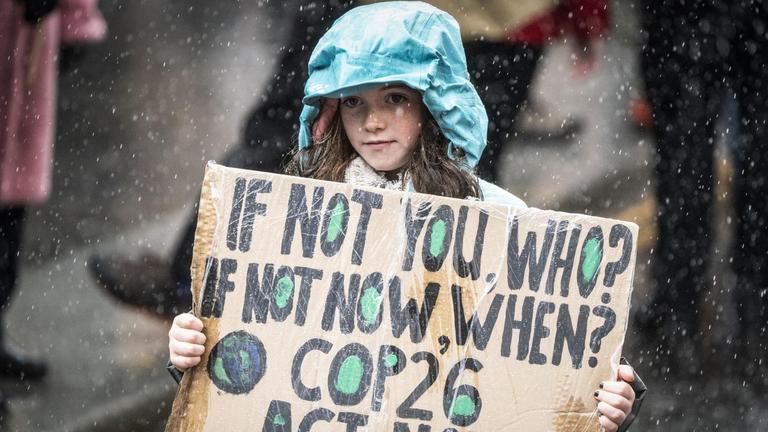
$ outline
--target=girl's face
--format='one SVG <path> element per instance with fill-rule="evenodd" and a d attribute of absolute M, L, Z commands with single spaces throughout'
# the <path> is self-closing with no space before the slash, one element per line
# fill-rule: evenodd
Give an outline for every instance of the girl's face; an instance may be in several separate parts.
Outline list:
<path fill-rule="evenodd" d="M 354 149 L 371 167 L 378 171 L 394 171 L 400 169 L 409 162 L 416 147 L 425 117 L 424 109 L 419 92 L 403 85 L 387 85 L 351 96 L 342 99 L 340 105 L 341 120 L 346 134 Z"/>

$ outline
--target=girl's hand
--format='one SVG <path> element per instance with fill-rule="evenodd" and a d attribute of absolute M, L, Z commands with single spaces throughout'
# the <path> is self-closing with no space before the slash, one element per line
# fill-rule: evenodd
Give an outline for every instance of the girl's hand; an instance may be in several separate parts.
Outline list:
<path fill-rule="evenodd" d="M 628 383 L 634 381 L 634 371 L 631 366 L 625 365 L 620 365 L 618 371 L 618 381 L 606 381 L 601 384 L 601 389 L 595 392 L 595 397 L 599 402 L 597 408 L 600 416 L 599 421 L 601 425 L 606 432 L 616 432 L 631 411 L 635 398 L 635 392 Z"/>
<path fill-rule="evenodd" d="M 190 313 L 178 314 L 174 319 L 172 326 L 169 332 L 169 354 L 171 363 L 179 370 L 184 370 L 188 368 L 196 366 L 201 360 L 201 356 L 204 352 L 204 345 L 206 338 L 202 332 L 203 328 L 203 322 Z"/>

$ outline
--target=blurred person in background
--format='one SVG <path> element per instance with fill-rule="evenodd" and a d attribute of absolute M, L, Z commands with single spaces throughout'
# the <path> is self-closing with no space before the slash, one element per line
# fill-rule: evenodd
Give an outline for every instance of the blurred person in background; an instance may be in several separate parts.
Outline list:
<path fill-rule="evenodd" d="M 730 342 L 736 349 L 729 358 L 734 359 L 745 386 L 768 382 L 766 363 L 768 356 L 768 226 L 768 108 L 766 101 L 768 91 L 768 4 L 758 0 L 744 0 L 728 2 L 660 0 L 644 2 L 642 13 L 645 42 L 643 49 L 642 65 L 647 97 L 651 108 L 657 151 L 656 167 L 659 234 L 656 251 L 652 258 L 652 275 L 656 290 L 649 305 L 639 316 L 641 328 L 650 340 L 660 342 L 657 352 L 673 372 L 700 374 L 696 353 L 707 359 L 712 353 L 700 353 L 702 335 L 700 313 L 710 277 L 714 175 L 715 127 L 729 87 L 737 103 L 740 127 L 739 142 L 735 145 L 732 190 L 735 215 L 732 266 L 736 275 L 735 300 L 738 321 Z"/>
<path fill-rule="evenodd" d="M 606 32 L 609 24 L 607 0 L 521 0 L 511 3 L 507 0 L 427 0 L 431 4 L 453 15 L 460 24 L 471 78 L 484 104 L 489 117 L 488 146 L 478 166 L 479 177 L 495 183 L 498 178 L 498 166 L 504 145 L 514 136 L 515 120 L 529 96 L 537 65 L 547 44 L 566 35 L 573 34 L 577 42 L 575 68 L 585 71 L 593 68 L 595 57 L 592 42 Z M 223 159 L 223 165 L 277 173 L 295 135 L 297 114 L 300 109 L 311 49 L 336 18 L 356 4 L 376 3 L 370 0 L 361 1 L 319 0 L 304 3 L 296 12 L 275 73 L 256 106 L 249 116 L 239 145 Z M 93 256 L 89 261 L 89 269 L 104 290 L 119 301 L 165 318 L 170 318 L 191 308 L 190 268 L 196 223 L 196 214 L 188 221 L 169 261 L 150 253 L 135 258 L 118 254 Z M 559 136 L 558 130 L 569 129 L 559 122 L 551 133 Z"/>
<path fill-rule="evenodd" d="M 577 120 L 552 114 L 531 96 L 531 88 L 546 46 L 567 36 L 572 36 L 575 42 L 573 76 L 581 76 L 594 69 L 596 62 L 595 41 L 605 35 L 610 28 L 608 0 L 520 0 L 515 2 L 478 0 L 436 0 L 430 2 L 456 17 L 461 27 L 470 75 L 489 114 L 489 128 L 488 145 L 478 166 L 479 177 L 495 183 L 499 178 L 499 166 L 504 146 L 518 133 L 534 139 L 562 139 L 577 132 L 580 126 Z"/>
<path fill-rule="evenodd" d="M 2 319 L 17 285 L 25 212 L 27 206 L 44 202 L 50 191 L 51 183 L 59 57 L 62 47 L 94 42 L 103 39 L 106 33 L 106 23 L 97 8 L 97 0 L 5 0 L 0 3 L 0 119 L 0 374 L 7 377 L 41 378 L 47 370 L 43 361 L 27 357 L 11 344 L 5 330 L 6 326 Z"/>
<path fill-rule="evenodd" d="M 334 21 L 353 5 L 349 0 L 320 0 L 305 3 L 295 11 L 288 38 L 280 50 L 276 70 L 246 121 L 239 144 L 225 155 L 221 163 L 225 166 L 278 173 L 298 129 L 296 120 L 302 107 L 301 99 L 304 92 L 303 85 L 307 78 L 307 65 L 312 48 Z M 95 255 L 88 261 L 89 269 L 100 285 L 110 296 L 127 305 L 134 306 L 161 318 L 170 318 L 191 308 L 191 277 L 190 270 L 197 219 L 195 212 L 190 215 L 169 259 L 163 258 L 149 252 L 137 258 L 120 254 Z"/>

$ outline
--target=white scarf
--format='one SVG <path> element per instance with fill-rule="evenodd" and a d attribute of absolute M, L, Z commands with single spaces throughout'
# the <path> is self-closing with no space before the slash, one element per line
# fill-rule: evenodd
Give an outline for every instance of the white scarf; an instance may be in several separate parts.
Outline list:
<path fill-rule="evenodd" d="M 345 171 L 344 182 L 350 184 L 402 191 L 406 190 L 411 180 L 407 172 L 401 171 L 397 173 L 397 178 L 392 180 L 387 179 L 384 173 L 375 170 L 360 157 L 358 156 L 350 162 Z M 480 198 L 471 196 L 464 199 L 480 202 Z"/>
<path fill-rule="evenodd" d="M 358 156 L 350 162 L 345 171 L 344 182 L 351 184 L 363 186 L 367 186 L 392 190 L 405 190 L 410 179 L 408 175 L 402 171 L 397 173 L 397 177 L 389 181 L 385 174 L 375 170 L 363 160 L 363 158 Z M 404 183 L 404 176 L 406 180 Z"/>

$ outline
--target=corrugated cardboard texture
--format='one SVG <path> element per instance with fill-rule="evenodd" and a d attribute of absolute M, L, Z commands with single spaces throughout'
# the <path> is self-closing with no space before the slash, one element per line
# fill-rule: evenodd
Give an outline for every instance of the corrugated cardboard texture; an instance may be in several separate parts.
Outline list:
<path fill-rule="evenodd" d="M 601 381 L 615 377 L 627 322 L 635 262 L 637 225 L 600 218 L 443 198 L 429 195 L 380 190 L 227 168 L 210 163 L 205 177 L 192 270 L 195 312 L 204 321 L 208 338 L 202 364 L 185 374 L 166 431 L 430 431 L 599 431 L 593 394 Z"/>

